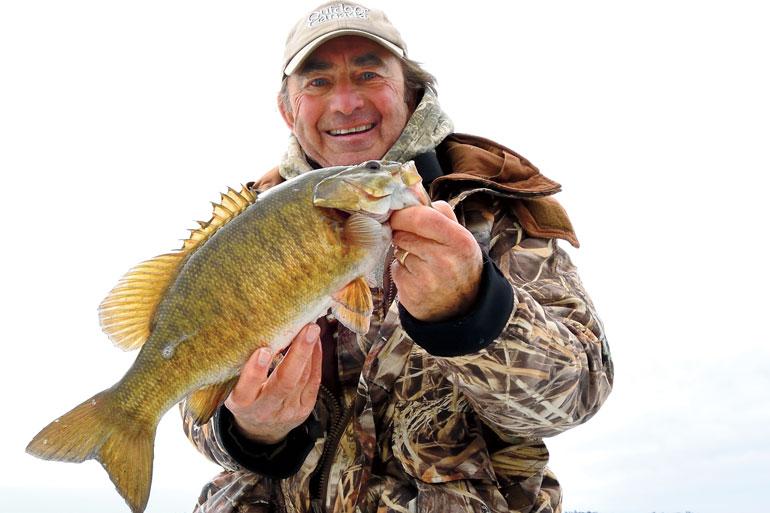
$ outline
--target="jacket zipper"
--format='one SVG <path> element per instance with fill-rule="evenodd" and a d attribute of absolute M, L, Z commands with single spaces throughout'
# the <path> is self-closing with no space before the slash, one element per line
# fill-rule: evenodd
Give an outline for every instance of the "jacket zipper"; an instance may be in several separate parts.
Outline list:
<path fill-rule="evenodd" d="M 343 408 L 338 399 L 331 393 L 327 387 L 322 384 L 320 390 L 326 397 L 330 399 L 333 407 L 332 418 L 332 424 L 327 437 L 322 454 L 317 465 L 316 470 L 319 474 L 318 486 L 311 499 L 311 508 L 314 513 L 319 513 L 324 511 L 324 504 L 326 503 L 329 477 L 333 463 L 333 458 L 347 424 L 352 416 L 352 408 Z"/>
<path fill-rule="evenodd" d="M 335 453 L 345 429 L 352 417 L 353 408 L 343 408 L 339 401 L 326 386 L 320 385 L 320 392 L 330 399 L 333 406 L 332 417 L 333 421 L 315 472 L 320 472 L 318 486 L 311 498 L 311 512 L 316 513 L 323 513 L 328 493 L 328 483 Z M 383 288 L 385 292 L 382 316 L 384 318 L 395 298 L 396 290 L 392 277 L 391 266 L 395 258 L 395 248 L 391 245 L 385 258 L 385 267 L 383 275 Z"/>
<path fill-rule="evenodd" d="M 395 297 L 396 292 L 395 285 L 393 281 L 391 268 L 392 264 L 395 259 L 395 248 L 391 245 L 385 259 L 385 266 L 383 280 L 383 288 L 385 292 L 382 316 L 383 321 Z"/>

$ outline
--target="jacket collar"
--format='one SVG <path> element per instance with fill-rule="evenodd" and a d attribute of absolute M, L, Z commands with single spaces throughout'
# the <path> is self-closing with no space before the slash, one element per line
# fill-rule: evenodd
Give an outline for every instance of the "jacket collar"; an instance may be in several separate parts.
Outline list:
<path fill-rule="evenodd" d="M 560 184 L 542 175 L 538 169 L 522 156 L 508 148 L 485 138 L 464 134 L 451 134 L 442 144 L 439 149 L 442 168 L 451 171 L 433 182 L 431 189 L 431 196 L 446 196 L 450 190 L 459 187 L 467 188 L 469 181 L 516 197 L 527 198 L 547 196 L 560 192 L 561 188 Z"/>
<path fill-rule="evenodd" d="M 542 175 L 539 170 L 526 159 L 509 148 L 484 138 L 463 134 L 451 134 L 437 149 L 438 157 L 445 174 L 433 181 L 430 187 L 431 198 L 447 200 L 453 207 L 469 196 L 479 193 L 505 198 L 524 229 L 530 236 L 562 239 L 579 248 L 579 242 L 565 209 L 551 196 L 561 190 L 560 184 Z"/>

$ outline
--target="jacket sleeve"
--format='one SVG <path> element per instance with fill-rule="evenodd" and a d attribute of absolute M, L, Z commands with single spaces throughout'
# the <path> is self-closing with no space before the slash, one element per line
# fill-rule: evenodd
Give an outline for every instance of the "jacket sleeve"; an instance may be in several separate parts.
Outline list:
<path fill-rule="evenodd" d="M 481 349 L 448 356 L 421 343 L 418 336 L 413 339 L 434 355 L 439 370 L 460 389 L 483 420 L 502 437 L 539 437 L 552 436 L 584 422 L 596 413 L 610 392 L 613 378 L 613 367 L 602 324 L 570 258 L 554 239 L 528 237 L 511 211 L 495 203 L 493 209 L 479 215 L 478 219 L 494 220 L 486 231 L 487 237 L 478 235 L 485 231 L 471 226 L 473 215 L 466 216 L 466 223 L 510 285 L 513 295 L 513 306 L 498 335 Z M 410 336 L 418 334 L 411 332 L 406 321 L 404 328 Z M 448 341 L 448 345 L 459 345 L 459 341 Z"/>
<path fill-rule="evenodd" d="M 202 425 L 196 425 L 193 417 L 187 408 L 187 398 L 179 404 L 183 422 L 183 429 L 186 435 L 195 448 L 209 460 L 223 467 L 224 469 L 233 471 L 244 470 L 228 452 L 224 447 L 217 432 L 219 423 L 218 412 L 206 423 Z"/>
<path fill-rule="evenodd" d="M 323 436 L 323 429 L 315 414 L 311 414 L 305 422 L 291 431 L 283 441 L 272 445 L 261 444 L 248 440 L 237 432 L 232 414 L 224 406 L 220 406 L 213 417 L 204 426 L 196 426 L 193 417 L 187 409 L 186 400 L 180 404 L 185 434 L 193 445 L 210 460 L 228 470 L 246 470 L 262 476 L 274 479 L 284 479 L 297 473 L 315 444 L 316 440 Z"/>

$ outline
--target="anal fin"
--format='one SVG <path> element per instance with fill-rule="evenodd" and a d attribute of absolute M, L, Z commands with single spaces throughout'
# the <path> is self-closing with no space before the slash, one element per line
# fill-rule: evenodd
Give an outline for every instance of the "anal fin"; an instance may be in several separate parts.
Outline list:
<path fill-rule="evenodd" d="M 332 307 L 332 314 L 345 326 L 356 333 L 363 335 L 367 333 L 369 329 L 370 319 L 373 309 L 373 303 L 370 289 L 364 277 L 358 277 L 332 296 L 334 303 Z"/>
<path fill-rule="evenodd" d="M 187 402 L 187 407 L 195 421 L 196 425 L 203 425 L 212 417 L 218 407 L 222 404 L 236 384 L 239 376 L 236 376 L 227 381 L 206 387 L 191 393 Z"/>

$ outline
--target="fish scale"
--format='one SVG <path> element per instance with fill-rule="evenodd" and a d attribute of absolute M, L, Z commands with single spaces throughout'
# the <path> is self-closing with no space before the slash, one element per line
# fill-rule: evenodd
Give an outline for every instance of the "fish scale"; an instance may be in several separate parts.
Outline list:
<path fill-rule="evenodd" d="M 373 161 L 358 166 L 329 168 L 309 172 L 257 196 L 245 189 L 239 193 L 230 189 L 214 207 L 212 219 L 193 232 L 181 250 L 144 262 L 127 273 L 100 306 L 100 323 L 115 344 L 125 350 L 142 347 L 130 370 L 112 387 L 95 395 L 44 428 L 29 444 L 26 451 L 40 458 L 74 462 L 98 459 L 134 513 L 142 512 L 146 508 L 151 482 L 155 430 L 162 415 L 185 396 L 198 423 L 205 423 L 226 397 L 249 356 L 259 347 L 270 346 L 274 352 L 286 346 L 304 325 L 322 316 L 330 307 L 339 321 L 360 334 L 367 333 L 372 307 L 371 293 L 363 278 L 377 265 L 390 244 L 390 229 L 386 222 L 392 210 L 429 203 L 414 165 Z"/>

